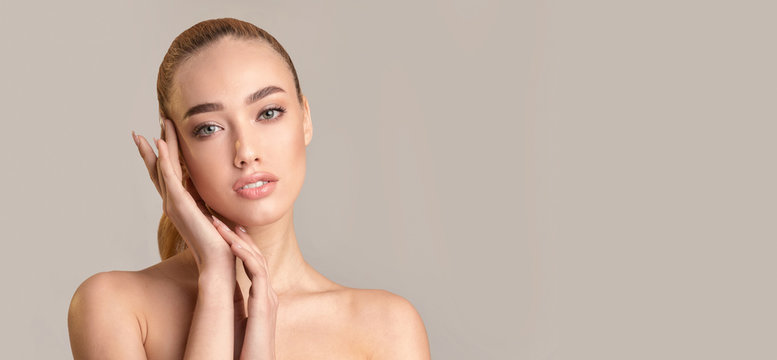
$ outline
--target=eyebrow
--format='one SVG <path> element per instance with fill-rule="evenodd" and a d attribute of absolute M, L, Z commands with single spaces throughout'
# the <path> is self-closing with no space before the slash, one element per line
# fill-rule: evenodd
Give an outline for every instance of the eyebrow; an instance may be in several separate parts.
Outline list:
<path fill-rule="evenodd" d="M 192 107 L 187 110 L 182 119 L 186 120 L 187 118 L 196 114 L 202 113 L 222 110 L 224 106 L 220 103 L 203 103 Z M 278 92 L 286 92 L 282 88 L 275 86 L 267 86 L 247 96 L 244 104 L 249 105 L 271 94 Z"/>

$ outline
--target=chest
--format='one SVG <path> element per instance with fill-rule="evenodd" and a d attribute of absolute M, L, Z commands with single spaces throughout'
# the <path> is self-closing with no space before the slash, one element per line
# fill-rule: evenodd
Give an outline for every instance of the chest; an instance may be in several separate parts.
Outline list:
<path fill-rule="evenodd" d="M 315 299 L 307 299 L 302 301 L 279 301 L 276 325 L 276 359 L 366 359 L 366 353 L 358 334 L 354 333 L 351 321 L 346 311 L 330 302 L 315 301 Z M 196 300 L 186 296 L 167 299 L 154 308 L 146 310 L 146 324 L 147 330 L 145 346 L 148 359 L 182 359 L 184 352 Z"/>

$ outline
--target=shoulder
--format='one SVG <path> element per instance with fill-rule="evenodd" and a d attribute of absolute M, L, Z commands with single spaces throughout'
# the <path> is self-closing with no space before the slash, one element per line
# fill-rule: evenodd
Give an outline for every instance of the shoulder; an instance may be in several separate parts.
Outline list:
<path fill-rule="evenodd" d="M 138 315 L 138 287 L 142 282 L 141 276 L 136 272 L 120 271 L 110 271 L 95 274 L 86 279 L 76 290 L 71 300 L 68 313 L 68 326 L 73 354 L 75 358 L 106 358 L 120 354 L 131 358 L 144 356 L 142 322 Z"/>
<path fill-rule="evenodd" d="M 71 300 L 69 311 L 69 321 L 78 321 L 85 318 L 89 320 L 102 317 L 120 315 L 127 316 L 135 310 L 138 294 L 137 289 L 141 287 L 142 280 L 139 272 L 123 271 L 109 271 L 95 274 L 84 280 L 76 290 Z"/>
<path fill-rule="evenodd" d="M 430 359 L 427 333 L 422 318 L 412 303 L 403 297 L 385 290 L 375 289 L 349 289 L 345 290 L 348 297 L 354 324 L 366 337 L 374 359 Z"/>
<path fill-rule="evenodd" d="M 175 256 L 147 268 L 137 271 L 110 271 L 97 273 L 84 280 L 76 290 L 71 300 L 68 312 L 68 327 L 72 351 L 75 358 L 111 358 L 119 354 L 128 358 L 145 358 L 145 346 L 151 317 L 170 308 L 164 304 L 175 303 L 181 307 L 186 296 L 196 291 L 196 277 L 192 279 L 191 270 L 182 256 Z"/>

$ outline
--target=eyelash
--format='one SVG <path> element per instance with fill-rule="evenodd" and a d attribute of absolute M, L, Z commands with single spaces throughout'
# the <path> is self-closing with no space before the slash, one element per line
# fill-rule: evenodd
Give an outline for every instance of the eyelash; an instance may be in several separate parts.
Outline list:
<path fill-rule="evenodd" d="M 265 122 L 273 122 L 279 120 L 282 115 L 286 112 L 286 108 L 281 106 L 275 106 L 270 108 L 264 109 L 259 113 L 258 117 L 260 117 L 264 114 L 269 111 L 274 111 L 279 113 L 278 115 L 272 118 L 258 120 Z M 221 127 L 211 123 L 207 123 L 198 127 L 193 130 L 193 135 L 196 137 L 205 137 L 210 136 L 210 134 L 206 135 L 200 134 L 200 131 L 210 126 L 216 126 Z"/>

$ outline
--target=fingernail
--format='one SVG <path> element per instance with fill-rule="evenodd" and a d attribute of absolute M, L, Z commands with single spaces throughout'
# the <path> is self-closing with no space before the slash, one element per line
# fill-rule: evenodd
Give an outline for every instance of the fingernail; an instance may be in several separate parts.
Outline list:
<path fill-rule="evenodd" d="M 134 141 L 137 147 L 138 145 L 139 147 L 139 144 L 137 136 L 134 132 L 134 129 L 132 132 L 132 136 Z"/>
<path fill-rule="evenodd" d="M 243 232 L 243 233 L 247 233 L 246 229 L 242 226 L 237 226 L 237 229 Z"/>

